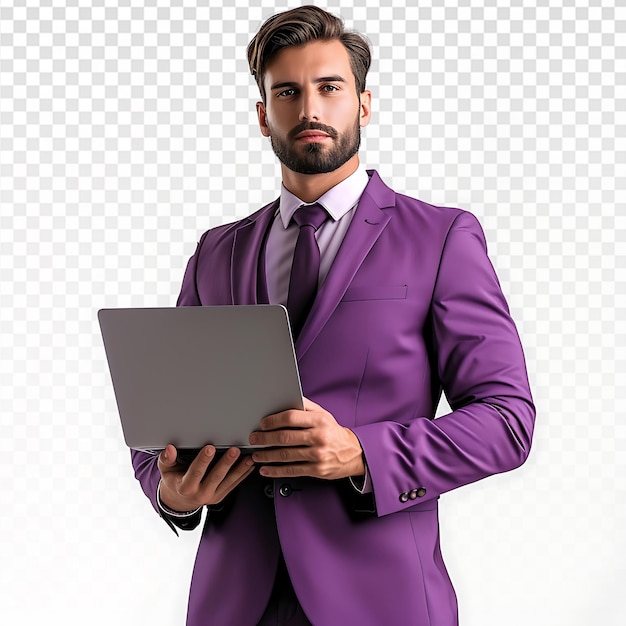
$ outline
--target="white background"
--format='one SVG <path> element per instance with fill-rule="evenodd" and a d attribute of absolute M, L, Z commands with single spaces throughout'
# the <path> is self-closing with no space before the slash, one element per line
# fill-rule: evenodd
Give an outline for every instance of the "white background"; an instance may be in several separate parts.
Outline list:
<path fill-rule="evenodd" d="M 63 619 L 65 624 L 182 625 L 198 530 L 177 539 L 154 513 L 134 478 L 122 436 L 96 318 L 103 306 L 171 306 L 175 302 L 186 262 L 204 229 L 248 214 L 278 195 L 279 167 L 255 120 L 256 86 L 246 67 L 245 46 L 264 18 L 291 6 L 281 1 L 264 7 L 239 0 L 209 9 L 208 2 L 0 2 L 0 420 L 1 516 L 0 620 L 29 626 Z M 522 338 L 538 414 L 534 448 L 522 469 L 449 493 L 441 498 L 442 549 L 458 594 L 462 626 L 617 626 L 623 624 L 622 595 L 626 579 L 625 288 L 624 124 L 624 11 L 611 2 L 498 2 L 398 3 L 366 8 L 365 1 L 341 2 L 329 8 L 373 41 L 374 61 L 367 86 L 373 91 L 374 119 L 363 135 L 362 160 L 395 189 L 435 204 L 459 206 L 475 213 L 485 229 L 491 255 Z"/>

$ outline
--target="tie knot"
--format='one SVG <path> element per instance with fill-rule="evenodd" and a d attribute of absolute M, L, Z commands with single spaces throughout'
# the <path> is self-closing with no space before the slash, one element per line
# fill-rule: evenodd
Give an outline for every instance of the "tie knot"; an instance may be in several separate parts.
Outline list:
<path fill-rule="evenodd" d="M 301 205 L 295 212 L 293 216 L 293 220 L 300 228 L 303 226 L 312 226 L 316 231 L 328 217 L 328 214 L 322 205 L 315 203 L 308 205 Z"/>

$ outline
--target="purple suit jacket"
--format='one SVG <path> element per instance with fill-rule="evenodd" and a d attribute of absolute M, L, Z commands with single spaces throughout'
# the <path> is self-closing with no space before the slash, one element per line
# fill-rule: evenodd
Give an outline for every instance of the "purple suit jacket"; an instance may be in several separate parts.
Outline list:
<path fill-rule="evenodd" d="M 342 482 L 307 479 L 276 480 L 271 498 L 257 474 L 240 485 L 222 514 L 210 511 L 202 533 L 190 591 L 188 626 L 257 624 L 269 599 L 281 546 L 296 593 L 311 623 L 323 626 L 347 625 L 456 626 L 456 598 L 442 559 L 439 544 L 437 501 L 441 493 L 523 464 L 529 452 L 535 415 L 519 338 L 487 253 L 483 232 L 474 216 L 459 209 L 436 207 L 391 191 L 373 171 L 347 234 L 295 346 L 305 395 L 330 411 L 341 425 L 351 428 L 361 441 L 373 486 L 375 506 L 371 513 L 354 516 L 355 505 Z M 275 201 L 240 222 L 215 228 L 204 234 L 187 268 L 178 305 L 256 304 L 259 250 L 277 206 Z M 134 452 L 135 473 L 154 506 L 159 474 L 154 457 Z M 433 420 L 442 388 L 453 411 Z"/>

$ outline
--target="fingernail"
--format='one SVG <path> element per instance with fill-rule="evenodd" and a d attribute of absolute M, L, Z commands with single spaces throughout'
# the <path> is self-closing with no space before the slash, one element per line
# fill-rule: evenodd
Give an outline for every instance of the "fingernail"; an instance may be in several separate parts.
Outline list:
<path fill-rule="evenodd" d="M 255 445 L 258 441 L 258 436 L 255 434 L 251 434 L 249 438 L 249 441 L 251 445 Z"/>

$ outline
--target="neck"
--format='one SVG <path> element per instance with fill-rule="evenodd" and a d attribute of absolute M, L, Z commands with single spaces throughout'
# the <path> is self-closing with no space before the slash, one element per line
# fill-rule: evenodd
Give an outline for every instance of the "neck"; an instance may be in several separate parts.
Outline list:
<path fill-rule="evenodd" d="M 339 168 L 329 173 L 309 175 L 298 173 L 288 169 L 282 164 L 282 177 L 284 186 L 292 193 L 304 202 L 309 203 L 314 202 L 319 199 L 322 195 L 354 173 L 358 167 L 359 163 L 358 154 L 356 154 Z"/>

